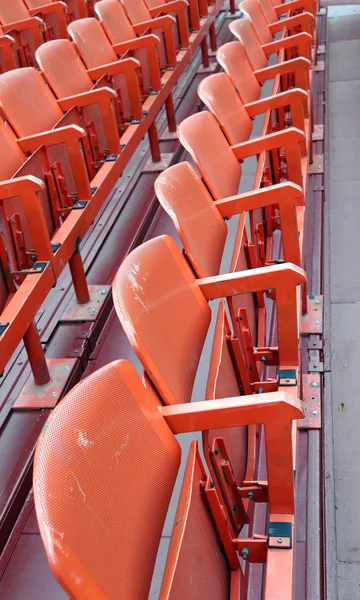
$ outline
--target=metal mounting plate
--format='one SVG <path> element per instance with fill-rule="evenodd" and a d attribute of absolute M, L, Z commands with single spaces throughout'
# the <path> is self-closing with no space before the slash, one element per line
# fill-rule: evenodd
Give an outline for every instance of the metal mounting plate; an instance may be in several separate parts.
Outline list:
<path fill-rule="evenodd" d="M 323 297 L 320 295 L 317 296 L 313 295 L 309 295 L 307 298 L 307 314 L 303 315 L 301 329 L 301 333 L 306 335 L 309 334 L 321 334 L 323 330 Z"/>
<path fill-rule="evenodd" d="M 313 71 L 318 72 L 326 71 L 325 70 L 325 61 L 318 61 L 316 65 L 313 66 Z"/>
<path fill-rule="evenodd" d="M 210 74 L 215 72 L 218 66 L 218 62 L 214 61 L 209 63 L 211 64 L 207 67 L 200 67 L 197 72 L 199 74 L 205 74 L 209 73 Z"/>
<path fill-rule="evenodd" d="M 59 400 L 66 384 L 77 362 L 77 359 L 70 358 L 66 359 L 48 359 L 47 363 L 51 377 L 50 383 L 43 386 L 36 385 L 32 375 L 29 378 L 19 395 L 13 407 L 16 410 L 36 410 L 55 407 Z"/>
<path fill-rule="evenodd" d="M 75 294 L 74 294 L 61 317 L 60 318 L 60 322 L 72 322 L 91 321 L 95 321 L 103 304 L 110 292 L 111 286 L 107 285 L 103 286 L 93 285 L 88 286 L 91 301 L 86 304 L 78 304 Z"/>
<path fill-rule="evenodd" d="M 321 154 L 314 154 L 313 157 L 313 161 L 308 167 L 308 174 L 310 175 L 323 174 L 324 172 L 324 162 L 323 155 Z"/>
<path fill-rule="evenodd" d="M 173 153 L 162 153 L 161 156 L 161 160 L 158 162 L 153 162 L 151 158 L 148 160 L 143 170 L 143 172 L 161 172 L 170 166 L 171 161 L 173 157 Z"/>
<path fill-rule="evenodd" d="M 303 374 L 302 378 L 303 394 L 303 400 L 305 405 L 306 415 L 304 419 L 298 421 L 298 425 L 299 429 L 321 429 L 321 394 L 320 373 L 310 373 L 308 374 Z"/>
<path fill-rule="evenodd" d="M 325 44 L 319 44 L 317 50 L 317 54 L 320 55 L 325 54 Z"/>
<path fill-rule="evenodd" d="M 164 132 L 159 138 L 159 141 L 165 142 L 168 141 L 178 141 L 178 135 L 176 131 L 174 132 L 166 131 L 168 132 Z"/>
<path fill-rule="evenodd" d="M 312 140 L 315 141 L 320 141 L 324 140 L 324 125 L 322 124 L 317 124 L 319 125 L 314 125 L 314 130 L 312 134 Z"/>

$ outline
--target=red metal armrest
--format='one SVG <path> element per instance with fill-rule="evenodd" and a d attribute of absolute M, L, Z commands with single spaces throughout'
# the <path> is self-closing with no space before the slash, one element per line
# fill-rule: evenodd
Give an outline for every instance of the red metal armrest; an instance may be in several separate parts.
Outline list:
<path fill-rule="evenodd" d="M 281 5 L 274 6 L 275 11 L 278 16 L 285 14 L 287 14 L 291 11 L 299 10 L 303 10 L 311 14 L 315 14 L 316 10 L 315 3 L 311 0 L 292 0 Z"/>
<path fill-rule="evenodd" d="M 293 452 L 291 430 L 291 424 L 294 419 L 302 419 L 305 414 L 303 404 L 298 398 L 283 392 L 263 393 L 261 397 L 257 396 L 245 396 L 161 407 L 160 411 L 174 434 L 198 431 L 263 424 L 264 426 L 270 514 L 294 514 L 295 504 L 294 478 L 293 473 Z"/>
<path fill-rule="evenodd" d="M 189 38 L 186 15 L 186 11 L 188 7 L 188 2 L 185 0 L 175 0 L 149 9 L 151 16 L 154 18 L 172 13 L 176 14 L 179 30 L 180 44 L 181 42 L 182 47 L 188 47 L 189 43 Z"/>
<path fill-rule="evenodd" d="M 246 271 L 226 274 L 197 280 L 197 284 L 208 301 L 219 298 L 227 298 L 238 294 L 259 292 L 270 289 L 275 291 L 275 299 L 277 311 L 278 344 L 279 348 L 279 360 L 281 367 L 294 367 L 298 365 L 298 319 L 297 296 L 297 286 L 306 281 L 306 274 L 302 269 L 290 263 L 261 268 L 257 268 Z"/>
<path fill-rule="evenodd" d="M 282 241 L 285 261 L 301 267 L 301 261 L 296 210 L 296 205 L 304 205 L 304 193 L 302 188 L 290 182 L 286 182 L 275 185 L 215 201 L 217 207 L 224 218 L 229 218 L 242 212 L 245 212 L 277 204 L 279 206 L 282 236 Z"/>
<path fill-rule="evenodd" d="M 26 19 L 2 26 L 5 34 L 11 31 L 16 31 L 18 32 L 30 30 L 32 33 L 35 46 L 38 47 L 44 42 L 43 32 L 44 33 L 46 29 L 45 23 L 40 18 L 36 17 L 33 17 Z"/>
<path fill-rule="evenodd" d="M 140 35 L 145 32 L 150 32 L 156 29 L 161 29 L 163 32 L 168 63 L 169 67 L 176 67 L 176 51 L 175 42 L 173 34 L 173 25 L 176 24 L 176 19 L 170 15 L 165 15 L 154 19 L 133 25 L 134 30 L 137 35 Z"/>
<path fill-rule="evenodd" d="M 12 46 L 16 43 L 15 39 L 8 35 L 0 35 L 0 47 L 3 54 L 6 67 L 7 70 L 11 70 L 17 68 L 16 62 L 13 55 L 12 50 Z"/>
<path fill-rule="evenodd" d="M 38 193 L 45 188 L 44 182 L 32 176 L 24 176 L 0 182 L 0 202 L 17 196 L 21 198 L 34 247 L 37 261 L 51 261 L 53 256 L 48 229 L 46 223 L 43 208 Z"/>
<path fill-rule="evenodd" d="M 256 78 L 259 83 L 272 79 L 278 76 L 289 74 L 294 74 L 295 77 L 296 87 L 303 89 L 308 92 L 309 86 L 309 71 L 311 64 L 309 60 L 302 57 L 296 58 L 288 61 L 276 64 L 254 72 L 256 77 Z M 307 104 L 305 110 L 305 117 L 308 117 Z"/>
<path fill-rule="evenodd" d="M 307 31 L 313 38 L 314 24 L 315 20 L 313 14 L 307 12 L 285 19 L 281 20 L 277 23 L 269 24 L 269 29 L 272 34 L 283 31 L 284 29 L 288 30 L 300 26 L 302 27 L 303 31 Z"/>
<path fill-rule="evenodd" d="M 301 187 L 303 186 L 300 152 L 299 144 L 305 140 L 305 133 L 293 127 L 284 130 L 269 134 L 265 136 L 249 140 L 231 147 L 238 160 L 243 160 L 248 157 L 256 155 L 283 147 L 285 147 L 286 151 L 288 174 L 289 180 Z"/>
<path fill-rule="evenodd" d="M 274 53 L 277 53 L 284 49 L 290 48 L 294 48 L 298 50 L 299 55 L 310 60 L 311 58 L 311 48 L 313 40 L 312 36 L 309 33 L 303 32 L 268 43 L 263 45 L 262 48 L 266 55 L 269 56 Z"/>
<path fill-rule="evenodd" d="M 288 106 L 290 106 L 293 127 L 305 132 L 305 125 L 304 112 L 308 110 L 308 95 L 303 89 L 292 89 L 287 91 L 267 97 L 245 105 L 245 107 L 250 117 L 254 117 L 265 112 Z M 301 146 L 302 155 L 305 155 L 306 151 L 306 143 L 305 139 Z"/>
<path fill-rule="evenodd" d="M 67 5 L 61 1 L 57 1 L 49 4 L 45 4 L 35 9 L 29 9 L 30 16 L 45 16 L 51 14 L 55 14 L 58 22 L 60 36 L 63 38 L 68 38 L 67 30 L 67 26 L 69 22 Z"/>
<path fill-rule="evenodd" d="M 110 155 L 111 154 L 119 154 L 120 150 L 120 144 L 117 121 L 113 108 L 113 101 L 117 98 L 117 94 L 113 89 L 106 87 L 101 88 L 57 100 L 60 108 L 65 112 L 76 106 L 77 108 L 81 108 L 92 105 L 97 104 L 99 105 L 102 117 Z"/>
<path fill-rule="evenodd" d="M 76 125 L 68 125 L 70 126 L 61 127 L 22 138 L 17 140 L 18 144 L 24 152 L 30 152 L 34 151 L 41 146 L 52 146 L 58 144 L 65 144 L 67 149 L 77 190 L 79 200 L 86 200 L 90 199 L 92 195 L 86 165 L 82 148 L 80 142 L 81 138 L 86 137 L 86 132 L 81 128 Z"/>
<path fill-rule="evenodd" d="M 161 76 L 157 50 L 157 46 L 160 42 L 160 40 L 154 33 L 149 35 L 145 35 L 135 39 L 113 45 L 113 49 L 119 57 L 129 51 L 134 51 L 140 49 L 145 49 L 147 53 L 148 64 L 150 73 L 152 89 L 158 91 L 161 89 Z M 91 76 L 91 69 L 89 73 Z"/>

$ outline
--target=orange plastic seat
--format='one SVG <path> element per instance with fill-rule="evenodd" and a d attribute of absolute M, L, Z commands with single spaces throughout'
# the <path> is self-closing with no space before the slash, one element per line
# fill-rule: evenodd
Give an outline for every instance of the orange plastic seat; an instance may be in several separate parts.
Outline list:
<path fill-rule="evenodd" d="M 46 24 L 48 35 L 50 39 L 61 38 L 67 38 L 67 30 L 66 30 L 69 19 L 67 6 L 65 2 L 57 0 L 57 1 L 48 2 L 45 0 L 24 0 L 31 16 L 39 16 Z"/>
<path fill-rule="evenodd" d="M 189 43 L 189 35 L 186 17 L 187 3 L 182 0 L 175 0 L 169 3 L 165 3 L 159 4 L 156 8 L 148 9 L 144 0 L 138 0 L 134 2 L 131 0 L 121 0 L 128 16 L 137 33 L 141 32 L 151 27 L 154 33 L 157 33 L 154 27 L 163 26 L 163 19 L 170 16 L 174 19 L 173 15 L 176 15 L 176 19 L 172 22 L 171 29 L 171 35 L 173 35 L 176 43 L 183 47 L 188 47 Z M 166 21 L 167 26 L 170 24 Z"/>
<path fill-rule="evenodd" d="M 309 88 L 309 71 L 311 64 L 308 59 L 301 57 L 297 58 L 254 71 L 247 57 L 245 49 L 241 43 L 235 41 L 222 45 L 217 52 L 217 60 L 222 67 L 232 80 L 238 91 L 241 99 L 245 103 L 252 102 L 258 100 L 261 94 L 261 84 L 265 81 L 284 75 L 294 75 L 296 87 L 304 90 L 308 92 Z M 305 116 L 308 116 L 307 111 Z"/>
<path fill-rule="evenodd" d="M 304 90 L 294 89 L 252 102 L 244 105 L 239 96 L 243 88 L 237 89 L 229 76 L 225 73 L 218 73 L 205 78 L 198 87 L 198 95 L 210 111 L 216 118 L 221 126 L 230 144 L 238 144 L 249 139 L 252 128 L 252 119 L 267 111 L 276 110 L 290 106 L 292 125 L 300 130 L 305 131 L 304 111 L 307 107 L 308 97 Z"/>
<path fill-rule="evenodd" d="M 87 70 L 70 40 L 54 40 L 41 46 L 36 53 L 36 59 L 47 80 L 58 99 L 74 96 L 101 89 L 102 86 L 106 87 L 108 81 L 105 75 L 108 71 L 104 67 L 104 75 L 102 80 L 97 82 L 100 77 L 98 72 L 94 74 Z M 134 59 L 130 58 L 112 64 L 111 72 L 114 77 L 117 71 L 117 80 L 116 84 L 118 97 L 117 102 L 121 116 L 120 123 L 131 120 L 142 118 L 142 108 L 138 78 L 139 63 Z M 108 140 L 112 140 L 112 147 L 118 146 L 118 133 L 114 119 L 105 107 L 101 119 L 101 106 L 100 110 L 100 118 L 93 115 L 88 117 L 89 121 L 94 120 L 102 149 L 108 147 Z M 105 129 L 105 138 L 104 136 L 103 129 Z"/>
<path fill-rule="evenodd" d="M 16 40 L 12 36 L 4 34 L 3 30 L 0 25 L 0 73 L 17 68 L 20 64 L 20 58 L 16 44 Z"/>
<path fill-rule="evenodd" d="M 117 0 L 102 0 L 102 2 L 97 2 L 95 6 L 95 12 L 103 28 L 113 47 L 113 51 L 117 56 L 122 57 L 132 56 L 140 62 L 142 75 L 142 82 L 145 92 L 153 90 L 157 91 L 161 89 L 161 84 L 159 58 L 158 49 L 160 42 L 159 38 L 153 34 L 137 37 L 134 30 L 127 17 L 123 5 Z M 99 45 L 99 52 L 102 47 L 106 57 L 111 53 L 104 48 L 109 46 L 109 41 L 98 31 L 93 23 L 91 23 L 91 39 L 95 35 Z M 78 39 L 76 32 L 76 27 L 74 27 L 72 35 L 75 42 L 84 48 L 82 52 L 87 55 L 91 52 L 85 48 L 86 44 L 82 40 Z M 82 31 L 83 37 L 86 32 Z M 120 12 L 119 16 L 114 17 Z"/>
<path fill-rule="evenodd" d="M 144 387 L 132 366 L 125 361 L 118 361 L 104 367 L 76 386 L 59 404 L 48 421 L 38 442 L 34 466 L 34 496 L 37 516 L 49 563 L 55 577 L 73 600 L 89 597 L 117 600 L 120 589 L 123 600 L 144 600 L 148 598 L 156 556 L 167 511 L 180 463 L 180 448 L 173 433 L 192 431 L 192 425 L 174 412 L 171 407 L 160 408 L 152 392 Z M 244 590 L 243 575 L 237 554 L 249 540 L 241 540 L 229 522 L 224 527 L 224 517 L 228 512 L 205 471 L 194 441 L 188 456 L 160 594 L 161 600 L 178 598 L 219 600 L 231 597 L 239 597 Z M 191 406 L 198 429 L 207 428 L 217 412 L 220 424 L 227 428 L 250 421 L 265 422 L 268 435 L 266 449 L 269 467 L 270 511 L 281 522 L 285 508 L 291 513 L 294 509 L 290 421 L 304 416 L 300 402 L 285 394 L 265 394 L 266 403 L 250 397 L 244 404 L 243 399 L 235 398 L 217 403 L 202 416 L 198 408 L 204 409 L 204 402 Z M 281 468 L 283 478 L 279 481 L 279 467 L 273 462 L 276 442 L 282 459 Z M 136 532 L 142 529 L 146 521 L 146 545 Z M 274 572 L 267 576 L 267 586 L 273 584 Z M 282 505 L 278 502 L 281 495 L 285 498 Z M 141 468 L 141 477 L 133 476 Z"/>
<path fill-rule="evenodd" d="M 71 21 L 92 16 L 91 13 L 93 6 L 93 0 L 65 0 L 68 8 L 69 20 Z"/>
<path fill-rule="evenodd" d="M 46 26 L 43 20 L 37 16 L 31 16 L 23 0 L 16 0 L 9 2 L 6 0 L 0 0 L 0 23 L 4 33 L 9 33 L 16 39 L 19 51 L 21 53 L 23 66 L 34 64 L 34 55 L 36 48 L 40 46 L 46 39 Z"/>
<path fill-rule="evenodd" d="M 241 42 L 245 49 L 248 58 L 255 72 L 268 66 L 268 59 L 270 55 L 278 53 L 284 50 L 292 49 L 296 50 L 299 55 L 311 60 L 311 51 L 312 39 L 311 35 L 305 32 L 283 38 L 262 45 L 252 23 L 246 19 L 236 19 L 229 24 L 229 29 L 237 39 Z"/>
<path fill-rule="evenodd" d="M 23 147 L 28 151 L 32 151 L 38 148 L 50 138 L 54 140 L 58 139 L 60 144 L 67 143 L 69 148 L 69 159 L 77 193 L 90 199 L 89 175 L 86 171 L 78 140 L 83 137 L 82 121 L 81 114 L 77 107 L 91 106 L 98 103 L 103 111 L 107 110 L 108 123 L 112 124 L 113 137 L 107 140 L 107 148 L 101 151 L 98 158 L 111 154 L 117 154 L 121 151 L 115 115 L 111 105 L 116 96 L 114 91 L 107 88 L 103 88 L 68 97 L 57 101 L 50 89 L 46 84 L 40 72 L 32 68 L 23 68 L 0 75 L 0 104 L 4 113 L 18 136 L 23 139 Z M 84 151 L 91 179 L 95 172 L 93 164 L 97 157 L 95 150 L 88 135 L 83 141 Z M 64 172 L 65 181 L 69 173 Z M 23 94 L 17 93 L 21 87 Z"/>
<path fill-rule="evenodd" d="M 257 0 L 244 0 L 239 4 L 239 8 L 244 15 L 251 21 L 262 44 L 266 44 L 274 41 L 275 34 L 286 31 L 291 33 L 292 30 L 296 30 L 300 27 L 302 31 L 306 32 L 313 36 L 314 22 L 314 16 L 310 13 L 304 13 L 293 16 L 286 19 L 282 19 L 274 22 L 270 22 L 267 20 L 261 7 Z M 281 3 L 280 8 L 286 5 L 282 4 Z"/>
<path fill-rule="evenodd" d="M 226 139 L 215 119 L 210 113 L 204 111 L 189 117 L 182 122 L 178 128 L 179 140 L 192 157 L 200 171 L 214 199 L 218 200 L 232 196 L 238 193 L 242 169 L 239 161 L 251 156 L 286 146 L 288 174 L 288 179 L 303 188 L 303 181 L 300 146 L 304 141 L 305 137 L 304 133 L 297 129 L 291 128 L 231 146 Z"/>
<path fill-rule="evenodd" d="M 110 41 L 114 45 L 121 44 L 129 40 L 146 35 L 155 35 L 160 41 L 157 50 L 159 61 L 161 68 L 172 67 L 176 67 L 176 49 L 173 29 L 176 24 L 176 20 L 170 15 L 165 15 L 145 22 L 133 21 L 128 15 L 122 3 L 118 0 L 101 0 L 101 2 L 97 2 L 95 6 L 95 11 Z"/>

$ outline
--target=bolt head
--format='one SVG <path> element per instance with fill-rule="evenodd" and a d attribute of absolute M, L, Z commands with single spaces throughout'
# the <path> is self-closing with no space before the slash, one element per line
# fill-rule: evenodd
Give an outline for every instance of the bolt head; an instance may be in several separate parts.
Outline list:
<path fill-rule="evenodd" d="M 281 223 L 280 219 L 279 221 L 278 219 L 276 222 L 276 225 L 280 225 Z"/>
<path fill-rule="evenodd" d="M 290 383 L 290 378 L 287 378 L 285 379 L 286 383 Z"/>
<path fill-rule="evenodd" d="M 70 370 L 70 366 L 69 365 L 65 365 L 65 369 L 66 371 Z"/>
<path fill-rule="evenodd" d="M 106 296 L 107 294 L 107 290 L 102 290 L 100 293 L 101 296 Z"/>
<path fill-rule="evenodd" d="M 52 397 L 56 397 L 57 396 L 57 392 L 53 392 L 51 395 Z"/>
<path fill-rule="evenodd" d="M 315 304 L 319 305 L 320 304 L 320 300 L 316 300 L 315 303 Z"/>
<path fill-rule="evenodd" d="M 277 540 L 278 543 L 281 544 L 283 543 L 283 538 L 279 537 Z"/>
<path fill-rule="evenodd" d="M 261 387 L 258 388 L 258 393 L 260 394 L 264 392 L 264 389 Z"/>
<path fill-rule="evenodd" d="M 253 499 L 254 497 L 254 493 L 253 492 L 249 492 L 248 495 L 248 497 L 249 499 Z"/>
<path fill-rule="evenodd" d="M 312 385 L 313 388 L 315 388 L 319 387 L 318 384 L 319 383 L 313 382 Z"/>
<path fill-rule="evenodd" d="M 315 323 L 316 325 L 320 325 L 320 321 L 318 320 L 316 320 Z"/>
<path fill-rule="evenodd" d="M 266 357 L 264 356 L 261 357 L 261 362 L 264 363 L 266 362 Z"/>
<path fill-rule="evenodd" d="M 95 309 L 94 307 L 91 311 L 92 314 L 95 314 L 97 311 L 96 307 Z"/>
<path fill-rule="evenodd" d="M 312 413 L 312 416 L 318 416 L 318 411 L 314 410 Z"/>
<path fill-rule="evenodd" d="M 244 560 L 246 560 L 249 554 L 249 552 L 248 548 L 243 548 L 241 551 L 241 555 Z"/>

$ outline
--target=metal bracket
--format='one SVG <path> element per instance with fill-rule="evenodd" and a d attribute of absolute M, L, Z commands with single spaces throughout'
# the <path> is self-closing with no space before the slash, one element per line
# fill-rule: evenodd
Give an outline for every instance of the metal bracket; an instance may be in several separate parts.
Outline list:
<path fill-rule="evenodd" d="M 326 7 L 322 7 L 322 9 L 321 7 L 317 13 L 316 11 L 316 16 L 323 16 L 327 14 L 327 10 Z"/>
<path fill-rule="evenodd" d="M 76 295 L 74 294 L 61 317 L 60 318 L 60 323 L 65 321 L 70 322 L 95 321 L 97 318 L 100 310 L 111 290 L 111 286 L 106 286 L 90 285 L 89 288 L 90 301 L 86 304 L 80 304 L 77 302 Z"/>
<path fill-rule="evenodd" d="M 302 374 L 303 399 L 306 413 L 306 416 L 298 422 L 298 429 L 321 429 L 321 392 L 320 373 L 314 373 L 312 374 Z"/>
<path fill-rule="evenodd" d="M 200 67 L 197 72 L 197 74 L 210 74 L 215 72 L 218 66 L 218 63 L 215 61 L 210 63 L 208 67 Z"/>
<path fill-rule="evenodd" d="M 210 456 L 212 464 L 224 498 L 228 513 L 234 525 L 235 530 L 238 530 L 241 526 L 250 522 L 241 498 L 228 454 L 225 445 L 223 438 L 219 437 L 213 440 Z"/>
<path fill-rule="evenodd" d="M 76 210 L 83 209 L 87 206 L 88 202 L 89 201 L 76 201 L 73 206 L 73 210 L 74 209 Z"/>
<path fill-rule="evenodd" d="M 297 373 L 295 369 L 283 369 L 278 371 L 278 386 L 284 387 L 289 386 L 296 386 L 297 384 Z"/>
<path fill-rule="evenodd" d="M 312 134 L 312 140 L 315 141 L 320 141 L 324 140 L 324 125 L 322 124 L 316 124 L 318 125 L 314 125 L 314 130 Z"/>
<path fill-rule="evenodd" d="M 77 363 L 77 359 L 67 359 L 48 359 L 47 363 L 51 377 L 51 381 L 47 384 L 43 386 L 36 385 L 32 376 L 32 374 L 28 380 L 19 395 L 13 407 L 16 410 L 36 410 L 55 407 L 59 400 L 68 380 L 72 373 L 74 368 Z"/>
<path fill-rule="evenodd" d="M 312 67 L 314 72 L 321 72 L 325 71 L 325 61 L 318 61 L 317 64 Z"/>
<path fill-rule="evenodd" d="M 144 174 L 145 173 L 157 172 L 161 172 L 163 171 L 170 166 L 171 161 L 173 157 L 173 153 L 162 153 L 161 155 L 161 159 L 159 162 L 155 162 L 150 158 L 143 169 Z"/>
<path fill-rule="evenodd" d="M 51 245 L 53 254 L 55 254 L 60 247 L 61 247 L 61 243 L 55 243 L 51 242 Z"/>
<path fill-rule="evenodd" d="M 325 44 L 319 44 L 317 50 L 317 55 L 320 55 L 325 54 L 326 50 Z"/>
<path fill-rule="evenodd" d="M 324 172 L 324 162 L 323 155 L 321 154 L 314 154 L 313 157 L 313 162 L 309 164 L 308 169 L 308 174 L 310 175 L 323 174 Z"/>
<path fill-rule="evenodd" d="M 321 334 L 323 330 L 323 296 L 321 295 L 316 296 L 311 294 L 307 298 L 307 314 L 303 315 L 302 318 L 301 333 L 302 335 L 315 334 Z"/>
<path fill-rule="evenodd" d="M 178 141 L 178 136 L 177 131 L 173 132 L 172 132 L 169 131 L 164 133 L 160 136 L 159 141 L 163 142 L 174 141 Z"/>
<path fill-rule="evenodd" d="M 106 156 L 105 161 L 106 162 L 115 162 L 117 159 L 119 155 L 115 154 L 110 155 Z"/>
<path fill-rule="evenodd" d="M 288 522 L 270 522 L 268 530 L 268 548 L 272 548 L 281 549 L 287 550 L 292 548 L 293 524 Z"/>

